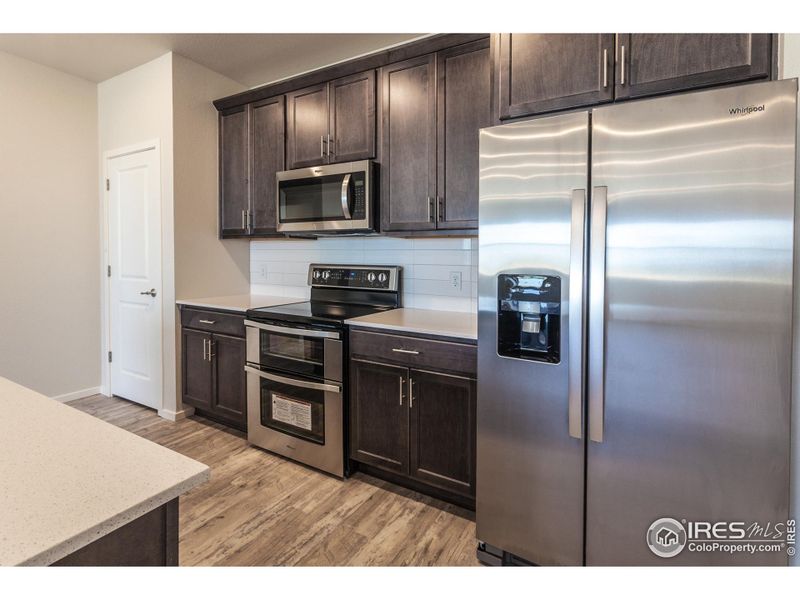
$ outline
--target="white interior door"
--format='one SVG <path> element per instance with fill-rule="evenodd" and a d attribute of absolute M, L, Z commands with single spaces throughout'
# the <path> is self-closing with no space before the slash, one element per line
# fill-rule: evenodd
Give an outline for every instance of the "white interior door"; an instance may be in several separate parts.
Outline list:
<path fill-rule="evenodd" d="M 152 149 L 107 159 L 107 189 L 109 224 L 110 306 L 110 349 L 112 353 L 110 387 L 111 394 L 157 409 L 162 406 L 162 335 L 160 170 L 157 150 Z"/>

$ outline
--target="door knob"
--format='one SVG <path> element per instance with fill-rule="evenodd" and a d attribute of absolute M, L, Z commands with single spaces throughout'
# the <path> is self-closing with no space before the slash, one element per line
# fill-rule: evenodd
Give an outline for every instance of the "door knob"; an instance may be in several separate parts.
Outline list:
<path fill-rule="evenodd" d="M 157 293 L 154 287 L 152 289 L 148 291 L 144 291 L 140 292 L 140 295 L 148 295 L 152 297 L 156 297 Z"/>

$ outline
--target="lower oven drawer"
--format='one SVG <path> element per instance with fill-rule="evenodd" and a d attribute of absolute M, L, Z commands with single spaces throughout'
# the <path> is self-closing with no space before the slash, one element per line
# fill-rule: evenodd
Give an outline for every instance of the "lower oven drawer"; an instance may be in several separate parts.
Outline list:
<path fill-rule="evenodd" d="M 248 440 L 253 444 L 340 477 L 344 476 L 344 429 L 342 385 L 337 382 L 306 380 L 263 370 L 247 364 L 248 422 Z"/>

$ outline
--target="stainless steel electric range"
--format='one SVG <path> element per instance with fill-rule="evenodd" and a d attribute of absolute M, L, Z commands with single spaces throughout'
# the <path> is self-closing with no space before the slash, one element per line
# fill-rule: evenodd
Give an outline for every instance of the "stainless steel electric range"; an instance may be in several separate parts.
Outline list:
<path fill-rule="evenodd" d="M 346 448 L 347 348 L 347 319 L 400 307 L 400 266 L 361 266 L 312 264 L 309 268 L 310 301 L 249 310 L 245 322 L 247 334 L 247 366 L 248 440 L 255 445 L 340 477 L 347 476 Z"/>

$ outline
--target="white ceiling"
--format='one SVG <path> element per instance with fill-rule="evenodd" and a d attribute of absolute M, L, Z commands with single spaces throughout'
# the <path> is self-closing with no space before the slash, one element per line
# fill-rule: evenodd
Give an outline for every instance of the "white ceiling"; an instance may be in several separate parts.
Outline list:
<path fill-rule="evenodd" d="M 0 50 L 96 82 L 100 82 L 151 60 L 169 51 L 173 51 L 228 77 L 248 87 L 252 87 L 284 78 L 417 38 L 420 34 L 230 34 L 0 34 Z"/>

